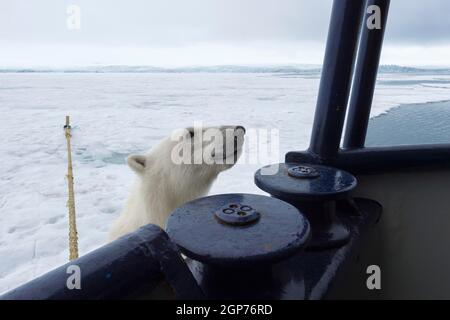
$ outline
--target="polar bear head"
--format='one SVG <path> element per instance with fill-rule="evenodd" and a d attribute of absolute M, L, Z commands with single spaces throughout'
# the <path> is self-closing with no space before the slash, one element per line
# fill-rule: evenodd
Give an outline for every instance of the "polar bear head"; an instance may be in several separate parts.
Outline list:
<path fill-rule="evenodd" d="M 129 166 L 137 175 L 137 182 L 129 197 L 122 213 L 112 227 L 109 238 L 111 240 L 132 231 L 145 224 L 152 223 L 164 228 L 167 218 L 174 209 L 189 201 L 206 195 L 215 179 L 219 173 L 233 166 L 241 155 L 244 141 L 245 129 L 241 126 L 222 126 L 201 128 L 194 127 L 176 130 L 144 155 L 130 155 L 127 160 Z"/>
<path fill-rule="evenodd" d="M 190 127 L 173 131 L 172 134 L 164 139 L 149 152 L 143 155 L 130 155 L 127 160 L 128 164 L 132 170 L 142 177 L 149 173 L 157 169 L 159 173 L 175 175 L 177 179 L 181 179 L 188 174 L 192 174 L 200 178 L 200 176 L 216 175 L 222 171 L 232 167 L 237 161 L 242 153 L 242 149 L 244 141 L 245 128 L 241 126 L 222 126 L 218 127 Z"/>

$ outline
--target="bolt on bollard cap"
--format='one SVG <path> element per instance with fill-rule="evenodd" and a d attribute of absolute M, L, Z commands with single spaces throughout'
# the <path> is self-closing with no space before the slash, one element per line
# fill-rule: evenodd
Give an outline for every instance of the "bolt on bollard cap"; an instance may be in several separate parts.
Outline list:
<path fill-rule="evenodd" d="M 357 179 L 351 174 L 343 170 L 331 167 L 318 165 L 286 163 L 280 163 L 266 166 L 258 170 L 255 174 L 255 184 L 261 189 L 278 198 L 305 201 L 337 200 L 346 197 L 350 191 L 354 189 L 357 185 Z M 271 174 L 264 174 L 264 172 L 269 173 Z"/>
<path fill-rule="evenodd" d="M 169 218 L 166 230 L 172 241 L 176 243 L 184 255 L 192 259 L 208 264 L 225 267 L 250 267 L 256 264 L 272 264 L 285 259 L 301 250 L 309 239 L 310 231 L 309 221 L 295 207 L 281 200 L 267 196 L 248 194 L 224 194 L 200 198 L 187 203 L 173 212 Z"/>

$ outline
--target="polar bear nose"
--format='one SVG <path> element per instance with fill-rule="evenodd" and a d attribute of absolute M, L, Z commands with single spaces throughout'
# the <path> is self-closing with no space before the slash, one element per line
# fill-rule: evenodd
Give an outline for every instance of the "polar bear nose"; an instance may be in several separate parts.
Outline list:
<path fill-rule="evenodd" d="M 242 130 L 244 134 L 246 133 L 246 129 L 242 126 L 236 126 L 235 131 Z"/>

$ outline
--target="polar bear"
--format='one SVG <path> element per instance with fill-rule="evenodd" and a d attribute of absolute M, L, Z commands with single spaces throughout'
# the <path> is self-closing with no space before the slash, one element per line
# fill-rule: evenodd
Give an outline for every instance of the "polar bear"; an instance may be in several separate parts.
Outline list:
<path fill-rule="evenodd" d="M 123 210 L 111 229 L 107 240 L 111 241 L 140 227 L 150 223 L 165 227 L 166 219 L 174 209 L 189 201 L 206 195 L 219 173 L 232 167 L 236 162 L 242 153 L 245 132 L 245 128 L 241 126 L 221 126 L 219 127 L 193 127 L 176 130 L 144 155 L 130 155 L 127 160 L 129 167 L 136 173 L 137 179 Z"/>

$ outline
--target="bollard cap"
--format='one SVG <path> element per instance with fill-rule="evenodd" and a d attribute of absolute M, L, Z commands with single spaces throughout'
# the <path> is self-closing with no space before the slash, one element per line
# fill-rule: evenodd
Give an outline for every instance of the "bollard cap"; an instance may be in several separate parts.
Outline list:
<path fill-rule="evenodd" d="M 313 201 L 336 200 L 346 197 L 350 191 L 356 187 L 357 181 L 353 175 L 343 170 L 327 166 L 304 164 L 281 163 L 264 167 L 258 170 L 255 174 L 255 184 L 261 189 L 278 198 L 299 201 Z"/>
<path fill-rule="evenodd" d="M 265 264 L 271 264 L 287 258 L 302 249 L 309 238 L 310 230 L 309 221 L 293 206 L 278 199 L 260 195 L 244 194 L 225 194 L 200 198 L 187 203 L 173 212 L 169 218 L 166 230 L 172 241 L 176 243 L 184 255 L 192 259 L 208 264 L 225 267 L 251 267 L 258 263 Z"/>

